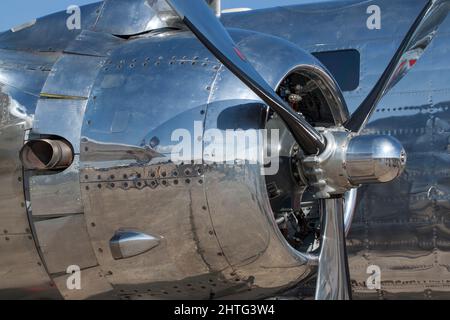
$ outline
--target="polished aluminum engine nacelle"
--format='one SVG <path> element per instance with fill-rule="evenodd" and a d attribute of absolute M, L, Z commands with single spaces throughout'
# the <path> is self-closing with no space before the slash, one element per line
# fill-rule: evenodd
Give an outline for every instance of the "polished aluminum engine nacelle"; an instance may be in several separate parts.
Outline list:
<path fill-rule="evenodd" d="M 82 197 L 88 222 L 97 225 L 88 229 L 94 248 L 102 248 L 103 253 L 96 254 L 101 269 L 111 271 L 112 275 L 106 277 L 114 287 L 129 293 L 130 284 L 135 284 L 158 297 L 184 298 L 202 298 L 227 296 L 258 297 L 273 295 L 279 290 L 289 288 L 310 275 L 314 270 L 314 260 L 290 247 L 276 225 L 267 192 L 265 180 L 261 173 L 263 163 L 249 164 L 243 159 L 227 158 L 227 162 L 205 162 L 209 141 L 203 140 L 200 150 L 193 148 L 192 157 L 177 163 L 170 162 L 170 150 L 179 142 L 178 137 L 173 141 L 172 133 L 178 129 L 188 131 L 195 141 L 201 141 L 205 132 L 212 130 L 222 131 L 244 129 L 264 129 L 268 111 L 253 93 L 209 54 L 196 39 L 188 33 L 183 32 L 156 38 L 138 39 L 114 50 L 97 77 L 85 113 L 81 135 L 80 169 Z M 337 85 L 312 56 L 286 42 L 272 37 L 235 30 L 232 35 L 248 59 L 275 89 L 290 72 L 303 70 L 320 78 L 329 91 L 336 123 L 343 123 L 347 110 L 343 110 Z M 118 228 L 138 228 L 142 233 L 162 239 L 158 247 L 132 258 L 115 260 L 108 252 L 109 241 Z M 200 131 L 196 130 L 194 123 L 204 124 Z"/>
<path fill-rule="evenodd" d="M 59 156 L 48 162 L 49 168 L 28 166 L 24 180 L 29 208 L 19 202 L 12 212 L 27 211 L 32 225 L 30 232 L 40 246 L 15 247 L 10 251 L 20 265 L 29 268 L 26 279 L 20 271 L 9 283 L 16 283 L 15 291 L 24 292 L 38 283 L 47 286 L 47 276 L 65 298 L 117 297 L 122 298 L 218 298 L 222 297 L 263 298 L 294 286 L 311 275 L 315 269 L 315 259 L 292 248 L 282 235 L 276 223 L 267 192 L 266 179 L 261 173 L 264 162 L 252 164 L 240 158 L 228 159 L 226 163 L 206 161 L 209 141 L 202 138 L 208 130 L 224 131 L 243 129 L 265 129 L 269 111 L 254 94 L 215 59 L 190 32 L 180 31 L 143 35 L 125 40 L 101 33 L 86 31 L 83 36 L 70 42 L 69 49 L 50 64 L 52 71 L 44 81 L 35 108 L 24 108 L 27 122 L 17 121 L 14 133 L 28 129 L 25 144 L 31 146 L 37 142 L 58 148 L 62 141 L 70 145 L 70 162 L 53 166 Z M 281 39 L 240 30 L 231 30 L 232 35 L 245 55 L 274 89 L 290 74 L 297 71 L 315 79 L 325 92 L 332 126 L 342 124 L 347 118 L 347 111 L 337 85 L 319 62 L 309 54 Z M 180 162 L 172 162 L 171 151 L 179 142 L 176 130 L 189 133 L 193 142 L 200 142 L 200 148 L 193 148 L 192 156 Z M 81 268 L 82 290 L 68 290 L 66 272 L 71 265 Z M 16 133 L 15 145 L 9 148 L 18 152 L 24 145 L 23 136 Z M 40 263 L 23 264 L 24 249 Z M 11 110 L 12 99 L 6 99 L 1 108 Z M 14 196 L 23 196 L 23 190 Z"/>

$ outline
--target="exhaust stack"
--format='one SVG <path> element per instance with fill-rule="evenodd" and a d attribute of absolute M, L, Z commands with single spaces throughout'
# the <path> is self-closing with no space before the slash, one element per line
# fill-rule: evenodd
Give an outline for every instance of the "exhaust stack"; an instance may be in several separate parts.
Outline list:
<path fill-rule="evenodd" d="M 59 170 L 68 168 L 72 164 L 74 155 L 72 149 L 67 142 L 61 140 L 41 139 L 31 140 L 26 143 L 20 152 L 20 158 L 25 169 L 30 170 Z"/>

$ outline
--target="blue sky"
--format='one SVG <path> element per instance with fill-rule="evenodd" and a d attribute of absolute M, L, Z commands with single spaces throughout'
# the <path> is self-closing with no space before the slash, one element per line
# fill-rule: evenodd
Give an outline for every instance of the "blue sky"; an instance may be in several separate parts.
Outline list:
<path fill-rule="evenodd" d="M 36 18 L 58 11 L 65 10 L 70 4 L 81 5 L 100 1 L 98 0 L 0 0 L 0 31 L 2 31 L 29 21 Z M 222 0 L 224 8 L 242 7 L 259 8 L 300 3 L 314 2 L 319 0 Z"/>

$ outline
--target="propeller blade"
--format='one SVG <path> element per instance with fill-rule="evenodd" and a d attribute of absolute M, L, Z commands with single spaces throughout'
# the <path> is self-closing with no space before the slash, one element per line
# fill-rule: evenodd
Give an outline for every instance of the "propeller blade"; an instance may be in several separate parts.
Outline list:
<path fill-rule="evenodd" d="M 227 31 L 208 6 L 204 0 L 167 0 L 168 3 L 200 41 L 212 52 L 215 57 L 254 92 L 259 97 L 281 117 L 291 131 L 294 137 L 298 143 L 307 154 L 315 154 L 325 149 L 325 141 L 322 135 L 315 130 L 307 121 L 292 110 L 276 93 L 270 86 L 253 67 L 248 61 L 244 55 L 238 48 Z"/>
<path fill-rule="evenodd" d="M 344 218 L 344 198 L 337 199 L 329 199 L 321 200 L 320 204 L 322 213 L 324 230 L 322 234 L 321 249 L 318 264 L 319 268 L 318 270 L 315 300 L 351 300 L 351 290 L 345 239 Z"/>
<path fill-rule="evenodd" d="M 344 125 L 348 129 L 354 132 L 360 132 L 365 126 L 382 98 L 402 79 L 418 61 L 434 38 L 439 27 L 447 16 L 450 9 L 450 0 L 430 0 L 427 5 L 415 21 L 388 66 L 375 86 L 370 93 L 349 119 Z"/>

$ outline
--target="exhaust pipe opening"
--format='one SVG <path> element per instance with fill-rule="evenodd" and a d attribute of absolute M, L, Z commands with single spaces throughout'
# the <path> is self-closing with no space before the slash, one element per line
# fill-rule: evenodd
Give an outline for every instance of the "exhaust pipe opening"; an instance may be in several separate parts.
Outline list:
<path fill-rule="evenodd" d="M 26 143 L 20 152 L 20 159 L 25 169 L 30 170 L 60 170 L 67 169 L 72 164 L 74 156 L 72 148 L 68 142 L 58 139 L 38 139 L 34 140 L 31 140 Z"/>

